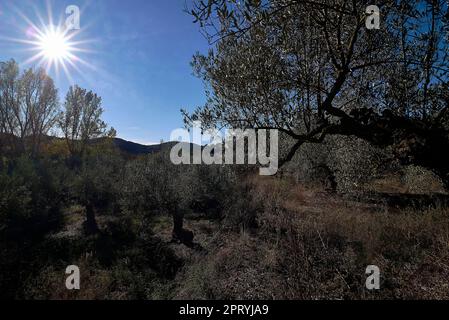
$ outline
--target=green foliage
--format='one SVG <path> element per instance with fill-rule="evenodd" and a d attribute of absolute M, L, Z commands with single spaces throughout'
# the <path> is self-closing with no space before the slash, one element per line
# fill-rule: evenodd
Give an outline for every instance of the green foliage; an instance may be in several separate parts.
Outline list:
<path fill-rule="evenodd" d="M 74 190 L 77 200 L 84 204 L 91 201 L 95 207 L 112 210 L 116 207 L 118 196 L 120 192 L 120 183 L 124 165 L 124 161 L 117 153 L 113 152 L 105 153 L 103 149 L 91 152 L 83 157 L 80 167 L 74 169 L 76 173 L 74 186 Z"/>
<path fill-rule="evenodd" d="M 26 278 L 31 276 L 35 270 L 37 261 L 48 256 L 48 251 L 45 255 L 32 250 L 41 243 L 48 234 L 59 227 L 62 221 L 60 208 L 62 204 L 63 195 L 61 186 L 62 176 L 58 166 L 45 160 L 34 160 L 22 155 L 20 158 L 3 161 L 0 167 L 0 236 L 3 240 L 0 244 L 0 252 L 2 256 L 0 263 L 0 285 L 3 297 L 14 297 L 19 293 Z"/>
<path fill-rule="evenodd" d="M 116 131 L 112 128 L 108 130 L 108 127 L 101 117 L 104 111 L 102 107 L 102 101 L 101 97 L 91 91 L 75 86 L 70 88 L 66 96 L 64 104 L 64 110 L 59 122 L 59 126 L 63 133 L 67 143 L 68 148 L 72 156 L 83 156 L 90 141 L 94 139 L 105 137 L 115 137 Z"/>
<path fill-rule="evenodd" d="M 123 184 L 121 190 L 121 201 L 124 210 L 133 213 L 148 215 L 156 213 L 164 213 L 173 214 L 177 209 L 186 212 L 197 211 L 217 217 L 229 198 L 229 192 L 236 183 L 236 177 L 232 169 L 216 166 L 189 166 L 185 165 L 177 166 L 172 164 L 165 153 L 148 155 L 147 157 L 127 164 L 123 178 Z"/>
<path fill-rule="evenodd" d="M 0 184 L 0 214 L 5 225 L 4 229 L 13 229 L 17 232 L 21 230 L 16 236 L 31 236 L 27 233 L 30 228 L 35 230 L 46 229 L 43 225 L 43 220 L 47 226 L 58 223 L 58 214 L 62 199 L 61 190 L 62 177 L 57 175 L 61 173 L 56 165 L 44 161 L 34 160 L 24 156 L 14 160 L 8 161 L 2 165 Z"/>
<path fill-rule="evenodd" d="M 0 231 L 4 231 L 15 219 L 22 220 L 30 216 L 30 207 L 31 199 L 30 192 L 24 184 L 24 179 L 16 174 L 12 175 L 8 175 L 8 171 L 4 163 L 0 176 Z"/>
<path fill-rule="evenodd" d="M 5 140 L 7 140 L 11 149 L 20 152 L 27 152 L 33 155 L 37 155 L 39 153 L 43 137 L 55 126 L 59 116 L 59 110 L 58 91 L 54 83 L 53 79 L 49 77 L 43 69 L 29 69 L 20 74 L 19 65 L 13 60 L 6 62 L 0 62 L 0 134 L 5 134 L 10 138 Z"/>

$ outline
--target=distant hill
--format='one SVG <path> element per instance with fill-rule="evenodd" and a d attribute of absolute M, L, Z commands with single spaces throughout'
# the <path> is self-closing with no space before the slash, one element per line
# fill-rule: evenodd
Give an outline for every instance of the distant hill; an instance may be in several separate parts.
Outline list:
<path fill-rule="evenodd" d="M 122 152 L 128 155 L 136 156 L 155 153 L 165 150 L 169 149 L 177 142 L 170 142 L 152 145 L 144 145 L 119 138 L 113 138 L 113 145 L 117 148 Z M 105 140 L 110 138 L 101 138 L 99 139 L 95 139 L 91 141 L 92 144 L 101 143 L 105 141 Z"/>
<path fill-rule="evenodd" d="M 160 151 L 162 147 L 161 144 L 155 145 L 144 145 L 129 141 L 119 138 L 114 138 L 113 141 L 114 145 L 121 151 L 132 155 L 139 155 L 158 152 Z"/>
<path fill-rule="evenodd" d="M 150 145 L 144 145 L 129 141 L 119 138 L 113 138 L 113 145 L 124 154 L 131 156 L 136 156 L 148 154 L 156 153 L 161 151 L 170 149 L 176 142 L 169 142 L 160 144 Z M 63 140 L 62 138 L 50 136 L 45 136 L 41 141 L 45 144 L 51 143 L 54 141 L 58 141 Z M 0 147 L 7 144 L 7 140 L 9 142 L 12 136 L 7 134 L 0 134 Z M 89 142 L 93 145 L 106 142 L 106 140 L 111 138 L 97 138 L 99 139 L 94 139 Z M 13 137 L 14 140 L 18 138 Z"/>

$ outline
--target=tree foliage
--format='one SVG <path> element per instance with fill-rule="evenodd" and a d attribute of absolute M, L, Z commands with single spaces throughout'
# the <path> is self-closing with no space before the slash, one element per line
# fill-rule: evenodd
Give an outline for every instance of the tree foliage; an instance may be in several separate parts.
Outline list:
<path fill-rule="evenodd" d="M 57 120 L 59 113 L 59 109 L 58 92 L 52 79 L 47 75 L 43 69 L 36 70 L 29 69 L 20 74 L 18 64 L 13 60 L 0 64 L 0 133 L 9 135 L 10 141 L 16 142 L 13 147 L 20 151 L 29 151 L 33 154 L 37 154 L 40 148 L 43 136 L 47 135 L 54 126 Z M 19 138 L 18 144 L 14 138 Z"/>
<path fill-rule="evenodd" d="M 193 60 L 194 71 L 207 85 L 208 100 L 205 106 L 198 108 L 192 115 L 184 111 L 186 123 L 200 119 L 205 127 L 264 128 L 278 129 L 296 141 L 282 162 L 289 161 L 304 142 L 322 142 L 327 134 L 355 135 L 380 145 L 399 144 L 411 135 L 420 135 L 414 140 L 421 140 L 419 153 L 424 152 L 421 147 L 432 148 L 428 142 L 438 135 L 439 149 L 447 128 L 447 112 L 449 105 L 448 7 L 446 1 L 394 1 L 386 0 L 378 2 L 381 14 L 380 30 L 366 28 L 368 0 L 340 1 L 277 0 L 268 1 L 202 0 L 193 2 L 191 12 L 214 47 L 206 55 L 196 54 Z"/>
<path fill-rule="evenodd" d="M 90 140 L 107 136 L 110 137 L 115 137 L 115 131 L 112 127 L 109 131 L 107 125 L 101 118 L 104 111 L 101 105 L 101 97 L 91 91 L 75 86 L 70 88 L 66 96 L 64 106 L 64 112 L 60 122 L 60 127 L 66 140 L 68 148 L 72 155 L 83 155 Z"/>

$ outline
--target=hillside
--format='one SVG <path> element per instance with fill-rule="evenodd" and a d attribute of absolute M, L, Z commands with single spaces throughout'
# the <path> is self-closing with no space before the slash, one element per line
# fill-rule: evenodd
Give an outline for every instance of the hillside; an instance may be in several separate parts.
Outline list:
<path fill-rule="evenodd" d="M 143 155 L 148 154 L 152 154 L 161 151 L 165 149 L 169 149 L 175 143 L 170 142 L 152 145 L 144 145 L 130 141 L 120 138 L 112 138 L 112 140 L 115 147 L 121 152 L 128 155 L 135 156 Z M 0 136 L 0 146 L 5 146 L 14 141 L 18 144 L 18 138 L 14 136 L 7 134 L 2 133 Z M 42 144 L 50 144 L 56 141 L 62 141 L 65 139 L 58 137 L 50 136 L 46 135 L 41 138 Z M 95 145 L 104 143 L 111 138 L 99 138 L 97 139 L 91 139 L 91 145 Z"/>

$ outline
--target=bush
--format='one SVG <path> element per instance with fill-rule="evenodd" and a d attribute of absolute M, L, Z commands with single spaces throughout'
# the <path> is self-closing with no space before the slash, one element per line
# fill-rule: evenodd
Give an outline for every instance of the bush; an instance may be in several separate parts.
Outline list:
<path fill-rule="evenodd" d="M 181 210 L 185 213 L 194 212 L 202 213 L 210 217 L 220 217 L 221 212 L 229 201 L 229 191 L 233 189 L 236 179 L 235 173 L 229 168 L 218 166 L 173 165 L 164 154 L 154 154 L 127 164 L 121 188 L 121 203 L 124 210 L 129 213 L 147 216 L 157 213 L 173 214 L 176 210 Z"/>
<path fill-rule="evenodd" d="M 0 167 L 0 235 L 2 239 L 0 250 L 2 257 L 0 264 L 1 273 L 0 278 L 1 296 L 13 298 L 20 294 L 21 287 L 29 274 L 34 274 L 33 265 L 36 261 L 36 256 L 33 250 L 44 240 L 46 235 L 60 226 L 62 221 L 61 208 L 63 196 L 58 192 L 60 180 L 57 164 L 53 166 L 44 160 L 30 159 L 25 156 L 14 160 L 3 161 Z M 48 252 L 41 256 L 44 260 Z"/>
<path fill-rule="evenodd" d="M 436 174 L 429 170 L 421 167 L 415 166 L 408 166 L 402 169 L 402 181 L 408 193 L 417 194 L 438 193 L 446 193 L 445 187 L 443 181 Z"/>
<path fill-rule="evenodd" d="M 387 150 L 375 147 L 363 140 L 355 137 L 337 136 L 328 136 L 322 144 L 304 144 L 299 151 L 290 164 L 287 165 L 287 172 L 308 187 L 323 189 L 329 191 L 337 191 L 341 193 L 349 193 L 362 190 L 364 186 L 387 171 L 395 168 L 396 164 L 394 163 L 392 154 Z"/>

